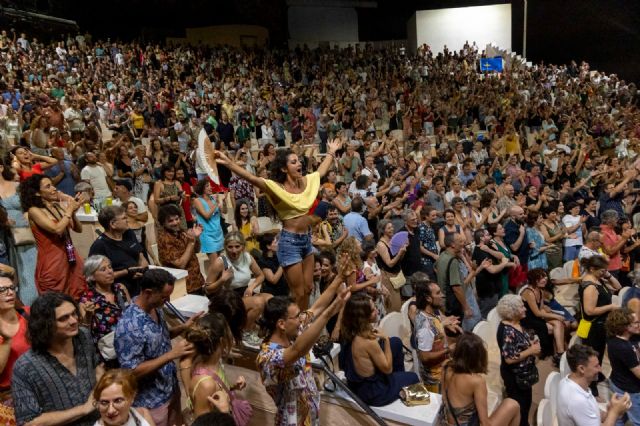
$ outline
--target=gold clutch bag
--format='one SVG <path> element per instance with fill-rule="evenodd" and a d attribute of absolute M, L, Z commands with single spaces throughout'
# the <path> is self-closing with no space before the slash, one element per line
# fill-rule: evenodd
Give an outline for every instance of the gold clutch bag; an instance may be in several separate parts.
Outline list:
<path fill-rule="evenodd" d="M 407 386 L 403 387 L 400 392 L 400 398 L 405 405 L 409 406 L 426 405 L 430 404 L 430 394 L 426 386 L 422 383 L 417 383 Z"/>

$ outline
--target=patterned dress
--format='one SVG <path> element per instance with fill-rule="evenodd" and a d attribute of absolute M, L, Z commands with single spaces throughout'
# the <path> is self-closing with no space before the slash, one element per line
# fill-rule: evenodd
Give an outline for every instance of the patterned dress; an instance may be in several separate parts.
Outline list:
<path fill-rule="evenodd" d="M 284 354 L 285 348 L 276 343 L 265 341 L 262 345 L 257 358 L 257 363 L 263 385 L 276 404 L 277 409 L 274 425 L 279 426 L 315 426 L 320 424 L 319 418 L 320 396 L 314 380 L 309 354 L 296 360 L 293 364 L 288 366 L 284 366 Z M 299 335 L 314 321 L 313 316 L 303 312 L 300 318 Z"/>
<path fill-rule="evenodd" d="M 80 303 L 93 303 L 96 308 L 92 316 L 91 326 L 90 330 L 95 345 L 103 337 L 113 331 L 122 314 L 123 311 L 127 304 L 123 285 L 115 282 L 112 286 L 112 291 L 115 296 L 115 303 L 109 302 L 104 295 L 97 291 L 93 285 L 90 285 L 86 291 L 80 296 Z"/>
<path fill-rule="evenodd" d="M 536 268 L 541 268 L 547 270 L 548 266 L 547 257 L 544 252 L 540 252 L 540 248 L 545 244 L 545 240 L 543 235 L 535 228 L 531 227 L 527 227 L 526 232 L 527 237 L 528 241 L 534 245 L 531 249 L 529 254 L 528 265 L 528 270 Z"/>

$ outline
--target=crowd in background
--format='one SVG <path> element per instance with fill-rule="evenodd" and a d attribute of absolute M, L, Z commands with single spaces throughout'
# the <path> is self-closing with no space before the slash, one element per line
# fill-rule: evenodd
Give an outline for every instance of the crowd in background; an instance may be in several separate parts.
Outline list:
<path fill-rule="evenodd" d="M 526 66 L 514 60 L 502 74 L 479 73 L 477 63 L 482 54 L 474 44 L 437 54 L 422 45 L 414 56 L 401 50 L 345 49 L 251 49 L 194 47 L 95 41 L 87 33 L 46 43 L 4 30 L 0 33 L 0 134 L 2 158 L 0 184 L 0 390 L 4 408 L 14 410 L 17 424 L 181 424 L 208 415 L 215 424 L 249 424 L 252 407 L 237 395 L 248 383 L 227 381 L 223 366 L 234 346 L 259 347 L 257 366 L 264 386 L 277 405 L 276 424 L 319 424 L 319 398 L 307 354 L 323 335 L 341 344 L 340 363 L 349 387 L 370 406 L 393 403 L 402 387 L 420 382 L 444 396 L 440 424 L 529 424 L 533 385 L 539 380 L 535 360 L 550 357 L 557 368 L 565 351 L 572 373 L 564 379 L 566 410 L 557 416 L 568 424 L 600 424 L 598 384 L 606 379 L 599 371 L 606 352 L 613 370 L 608 384 L 615 394 L 605 415 L 610 425 L 623 415 L 640 425 L 640 358 L 637 344 L 640 304 L 633 290 L 618 307 L 611 295 L 632 284 L 640 254 L 639 166 L 640 118 L 636 85 L 579 64 Z M 472 330 L 495 309 L 502 319 L 497 334 L 505 399 L 491 414 L 486 403 L 487 350 Z M 171 296 L 175 278 L 155 265 L 187 270 L 187 292 L 210 297 L 209 311 L 180 324 L 171 323 L 160 309 Z M 388 336 L 376 325 L 386 314 L 400 311 L 406 300 L 421 374 L 405 371 L 401 336 Z M 96 214 L 102 229 L 85 259 L 74 246 L 73 235 L 82 230 L 82 215 Z M 554 298 L 554 286 L 580 284 L 576 306 L 565 307 Z M 571 278 L 551 280 L 549 272 L 573 260 L 576 266 Z M 190 419 L 183 419 L 179 387 L 188 394 Z M 577 330 L 583 342 L 568 348 L 568 340 Z M 260 229 L 267 222 L 282 232 Z"/>

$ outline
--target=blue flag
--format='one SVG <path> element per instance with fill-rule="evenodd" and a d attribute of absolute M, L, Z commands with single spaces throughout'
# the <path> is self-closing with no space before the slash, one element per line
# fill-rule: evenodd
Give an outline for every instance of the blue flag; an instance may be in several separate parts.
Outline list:
<path fill-rule="evenodd" d="M 501 56 L 497 56 L 492 58 L 480 58 L 480 72 L 503 72 L 503 60 Z"/>

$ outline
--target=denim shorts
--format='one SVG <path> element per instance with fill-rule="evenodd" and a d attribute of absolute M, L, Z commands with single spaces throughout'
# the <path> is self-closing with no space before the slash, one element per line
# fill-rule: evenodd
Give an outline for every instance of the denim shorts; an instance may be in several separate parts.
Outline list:
<path fill-rule="evenodd" d="M 277 257 L 279 262 L 282 267 L 287 267 L 302 262 L 302 260 L 313 252 L 313 247 L 311 241 L 311 233 L 302 234 L 294 233 L 285 230 L 281 230 L 278 244 Z"/>

